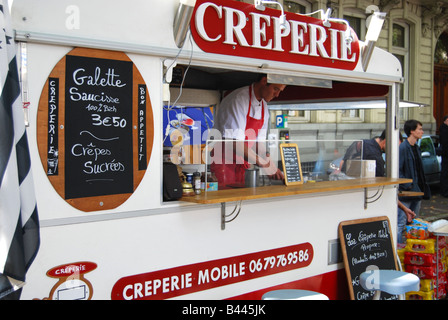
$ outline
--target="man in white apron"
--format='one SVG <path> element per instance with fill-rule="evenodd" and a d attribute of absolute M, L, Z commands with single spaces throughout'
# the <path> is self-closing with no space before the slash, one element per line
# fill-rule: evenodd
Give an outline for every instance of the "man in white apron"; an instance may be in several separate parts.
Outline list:
<path fill-rule="evenodd" d="M 232 149 L 232 154 L 225 154 L 223 147 L 221 157 L 217 151 L 212 158 L 211 171 L 215 173 L 220 188 L 234 184 L 240 184 L 244 183 L 244 174 L 246 169 L 250 167 L 250 164 L 254 164 L 262 168 L 266 174 L 275 179 L 283 179 L 283 174 L 271 160 L 263 147 L 253 148 L 257 145 L 255 140 L 261 141 L 266 139 L 269 122 L 269 113 L 267 103 L 278 96 L 284 89 L 287 85 L 279 84 L 268 84 L 266 76 L 262 76 L 260 80 L 250 85 L 235 90 L 225 97 L 220 104 L 214 124 L 214 128 L 221 132 L 223 139 L 228 139 L 234 143 Z M 240 146 L 233 142 L 244 143 L 244 147 Z M 215 149 L 222 145 L 216 144 Z M 239 150 L 245 150 L 242 152 L 236 152 Z"/>

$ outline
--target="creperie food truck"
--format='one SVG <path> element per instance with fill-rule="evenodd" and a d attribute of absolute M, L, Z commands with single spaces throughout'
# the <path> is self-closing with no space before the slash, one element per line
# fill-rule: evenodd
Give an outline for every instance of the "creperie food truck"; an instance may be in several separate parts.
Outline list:
<path fill-rule="evenodd" d="M 370 64 L 361 63 L 368 48 L 344 22 L 295 14 L 230 0 L 165 1 L 123 1 L 14 0 L 12 10 L 13 26 L 19 53 L 24 102 L 30 102 L 28 135 L 40 222 L 41 244 L 38 254 L 28 273 L 21 299 L 101 299 L 124 300 L 160 299 L 260 299 L 265 292 L 283 287 L 318 291 L 333 299 L 348 299 L 348 285 L 340 251 L 338 227 L 341 221 L 382 216 L 389 217 L 392 233 L 396 232 L 398 165 L 392 160 L 397 158 L 398 142 L 397 128 L 398 88 L 402 80 L 400 63 L 389 53 L 370 46 Z M 175 163 L 186 178 L 196 172 L 207 177 L 210 157 L 207 137 L 213 126 L 213 117 L 225 92 L 253 83 L 260 73 L 267 74 L 271 82 L 288 84 L 283 93 L 272 105 L 298 108 L 321 104 L 332 106 L 342 102 L 362 104 L 379 103 L 385 108 L 388 140 L 387 177 L 338 180 L 307 177 L 304 163 L 321 160 L 322 151 L 331 150 L 325 159 L 328 163 L 339 145 L 341 154 L 350 141 L 339 141 L 335 138 L 295 139 L 300 155 L 301 173 L 297 184 L 274 183 L 253 188 L 204 187 L 199 194 L 186 194 L 173 202 L 164 200 L 164 162 Z M 272 118 L 271 154 L 280 154 L 281 141 Z"/>

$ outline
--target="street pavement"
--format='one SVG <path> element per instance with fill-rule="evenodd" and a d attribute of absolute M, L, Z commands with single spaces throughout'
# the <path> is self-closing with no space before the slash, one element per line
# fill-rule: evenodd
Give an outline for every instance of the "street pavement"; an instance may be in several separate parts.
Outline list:
<path fill-rule="evenodd" d="M 431 187 L 432 196 L 430 200 L 422 200 L 422 203 L 420 213 L 420 218 L 429 222 L 432 222 L 440 219 L 444 219 L 448 220 L 448 198 L 442 196 L 439 192 L 439 185 L 435 185 Z"/>

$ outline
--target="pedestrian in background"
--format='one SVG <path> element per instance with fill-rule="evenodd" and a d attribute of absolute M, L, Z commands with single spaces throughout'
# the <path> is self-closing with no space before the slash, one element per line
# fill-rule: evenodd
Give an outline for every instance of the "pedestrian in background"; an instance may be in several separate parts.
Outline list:
<path fill-rule="evenodd" d="M 407 120 L 404 125 L 404 131 L 407 137 L 399 146 L 399 177 L 402 178 L 412 179 L 412 182 L 399 185 L 399 191 L 425 192 L 425 188 L 426 184 L 421 156 L 421 152 L 419 147 L 417 141 L 422 138 L 424 132 L 420 121 L 416 120 Z M 414 212 L 418 218 L 421 205 L 422 196 L 413 196 L 411 197 L 398 197 L 402 204 Z M 406 213 L 399 207 L 398 214 L 398 225 L 397 240 L 398 244 L 403 242 L 402 233 L 405 228 L 407 220 Z"/>
<path fill-rule="evenodd" d="M 442 155 L 442 164 L 440 180 L 440 194 L 445 197 L 448 197 L 448 115 L 444 115 L 443 122 L 439 129 L 440 144 L 442 152 L 441 157 Z"/>

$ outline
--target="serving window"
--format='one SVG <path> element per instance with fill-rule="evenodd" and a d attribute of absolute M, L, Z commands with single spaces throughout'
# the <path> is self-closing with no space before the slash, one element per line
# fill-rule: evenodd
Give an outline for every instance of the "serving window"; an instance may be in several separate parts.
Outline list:
<path fill-rule="evenodd" d="M 296 144 L 300 155 L 299 164 L 302 175 L 301 183 L 351 179 L 365 177 L 369 169 L 367 164 L 358 163 L 355 171 L 355 164 L 349 173 L 340 170 L 341 161 L 350 146 L 356 141 L 361 142 L 360 140 L 339 138 L 314 138 L 290 130 L 287 126 L 280 128 L 274 118 L 278 116 L 285 116 L 293 123 L 311 122 L 310 113 L 314 110 L 340 110 L 347 106 L 357 106 L 356 101 L 376 102 L 385 108 L 389 86 L 299 78 L 297 84 L 289 83 L 278 99 L 269 103 L 271 118 L 267 140 L 261 141 L 279 168 L 284 171 L 284 164 L 281 157 L 280 146 L 285 143 Z M 259 73 L 216 68 L 179 65 L 173 69 L 173 78 L 170 88 L 170 102 L 163 107 L 163 144 L 164 162 L 174 162 L 179 168 L 182 180 L 193 175 L 201 175 L 203 183 L 212 178 L 210 165 L 213 161 L 210 151 L 214 148 L 217 142 L 222 142 L 221 146 L 225 147 L 229 142 L 216 137 L 211 138 L 207 135 L 213 127 L 215 113 L 219 108 L 220 101 L 229 91 L 251 84 L 259 79 Z M 257 186 L 272 184 L 279 184 L 279 182 L 260 177 Z M 213 187 L 208 191 L 226 188 L 230 186 Z M 275 81 L 281 81 L 282 76 L 275 75 Z M 246 187 L 243 183 L 229 187 Z M 202 192 L 207 192 L 207 186 L 202 185 Z M 346 108 L 345 112 L 353 112 Z M 362 114 L 361 109 L 358 114 Z"/>

